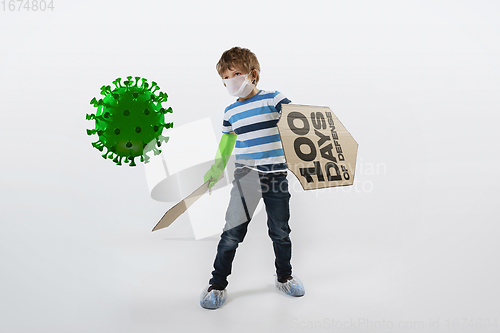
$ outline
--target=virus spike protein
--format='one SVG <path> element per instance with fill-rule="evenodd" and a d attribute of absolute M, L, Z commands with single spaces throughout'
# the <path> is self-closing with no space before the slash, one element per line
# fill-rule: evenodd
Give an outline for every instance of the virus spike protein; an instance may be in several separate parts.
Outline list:
<path fill-rule="evenodd" d="M 159 148 L 162 142 L 166 143 L 169 138 L 162 135 L 163 129 L 173 128 L 173 122 L 165 123 L 165 113 L 173 113 L 172 108 L 164 109 L 161 104 L 167 101 L 168 95 L 160 91 L 160 87 L 154 81 L 150 86 L 144 78 L 128 76 L 126 80 L 122 82 L 120 77 L 112 82 L 115 86 L 113 90 L 108 85 L 100 88 L 103 99 L 92 98 L 90 104 L 97 108 L 96 114 L 86 114 L 86 120 L 95 120 L 95 129 L 87 129 L 87 135 L 97 134 L 99 139 L 91 145 L 102 152 L 105 147 L 107 151 L 101 156 L 106 159 L 112 159 L 118 165 L 122 165 L 122 159 L 131 166 L 136 166 L 134 159 L 139 156 L 141 162 L 148 163 L 149 158 L 146 154 L 150 150 L 156 155 L 162 152 L 155 147 L 145 148 L 151 142 L 155 142 Z M 154 94 L 158 90 L 158 96 Z"/>

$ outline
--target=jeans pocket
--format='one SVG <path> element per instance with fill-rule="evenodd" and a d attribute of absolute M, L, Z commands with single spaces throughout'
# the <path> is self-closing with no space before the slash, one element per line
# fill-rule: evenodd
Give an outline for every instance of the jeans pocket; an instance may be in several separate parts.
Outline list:
<path fill-rule="evenodd" d="M 235 177 L 237 177 L 235 176 L 241 177 L 247 174 L 251 171 L 249 168 L 241 167 L 243 168 L 239 168 L 235 169 L 234 173 Z"/>

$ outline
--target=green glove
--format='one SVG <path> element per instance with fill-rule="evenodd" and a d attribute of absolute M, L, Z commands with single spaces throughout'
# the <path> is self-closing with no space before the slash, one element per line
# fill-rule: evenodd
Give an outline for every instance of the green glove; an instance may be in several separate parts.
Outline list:
<path fill-rule="evenodd" d="M 219 145 L 214 164 L 212 165 L 210 169 L 204 176 L 204 182 L 207 182 L 208 180 L 212 180 L 209 184 L 209 188 L 213 187 L 218 181 L 226 166 L 235 144 L 237 138 L 237 134 L 223 134 Z"/>

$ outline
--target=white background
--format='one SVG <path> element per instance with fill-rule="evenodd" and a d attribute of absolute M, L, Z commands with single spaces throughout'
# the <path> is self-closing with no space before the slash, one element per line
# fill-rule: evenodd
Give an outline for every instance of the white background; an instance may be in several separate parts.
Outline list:
<path fill-rule="evenodd" d="M 500 95 L 500 4 L 496 1 L 108 1 L 54 1 L 54 11 L 0 10 L 0 274 L 0 332 L 282 332 L 331 330 L 346 331 L 383 327 L 397 331 L 473 331 L 500 331 L 498 194 Z M 273 292 L 274 256 L 262 213 L 253 220 L 246 239 L 237 251 L 226 304 L 215 312 L 200 308 L 197 297 L 210 278 L 218 238 L 195 241 L 188 221 L 182 217 L 166 230 L 150 232 L 169 205 L 150 199 L 143 164 L 133 168 L 102 159 L 85 130 L 94 126 L 84 117 L 95 110 L 89 103 L 103 85 L 130 74 L 153 80 L 170 96 L 166 104 L 175 110 L 167 119 L 179 126 L 209 116 L 218 129 L 224 107 L 232 102 L 214 68 L 222 52 L 234 46 L 247 47 L 257 54 L 261 67 L 260 89 L 281 90 L 293 103 L 330 106 L 359 144 L 357 177 L 353 187 L 305 192 L 299 189 L 293 176 L 289 175 L 292 191 L 293 272 L 305 282 L 306 296 L 296 299 Z M 483 328 L 496 320 L 498 327 Z"/>

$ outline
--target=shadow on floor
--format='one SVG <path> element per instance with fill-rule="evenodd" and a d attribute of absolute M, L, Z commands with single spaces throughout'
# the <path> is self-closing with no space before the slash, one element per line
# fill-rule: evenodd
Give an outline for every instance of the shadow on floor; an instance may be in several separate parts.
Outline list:
<path fill-rule="evenodd" d="M 259 294 L 263 294 L 276 293 L 276 290 L 274 285 L 270 284 L 268 285 L 260 288 L 248 289 L 235 292 L 228 292 L 228 295 L 225 303 L 227 304 L 232 302 L 232 300 L 248 296 Z"/>

